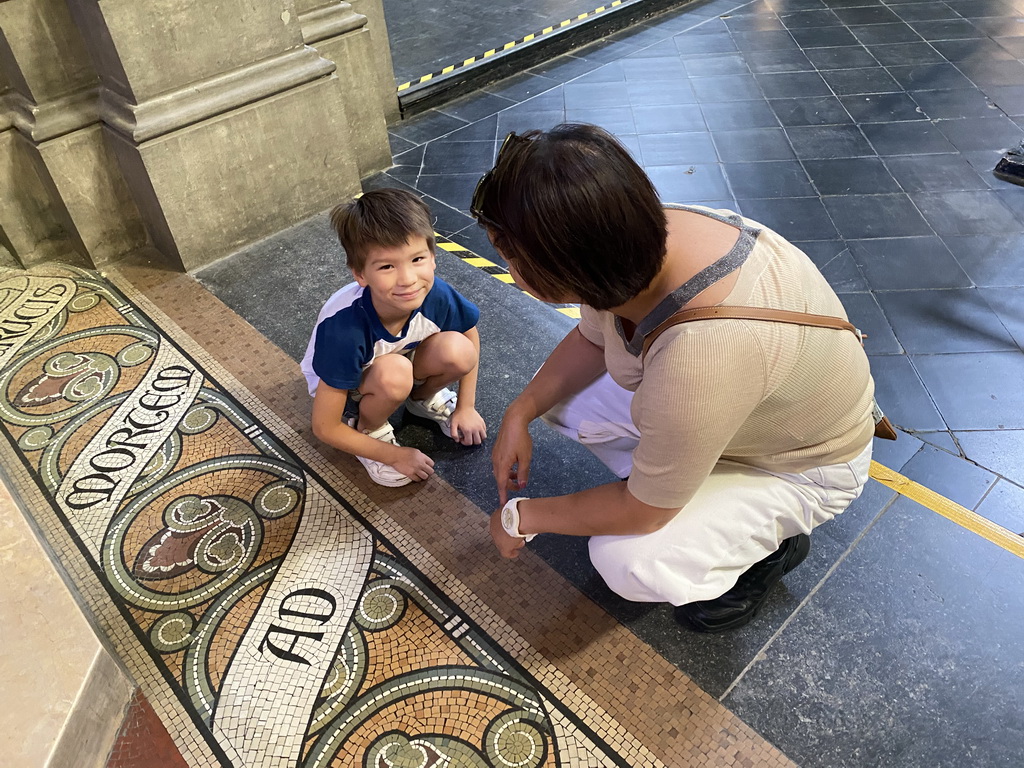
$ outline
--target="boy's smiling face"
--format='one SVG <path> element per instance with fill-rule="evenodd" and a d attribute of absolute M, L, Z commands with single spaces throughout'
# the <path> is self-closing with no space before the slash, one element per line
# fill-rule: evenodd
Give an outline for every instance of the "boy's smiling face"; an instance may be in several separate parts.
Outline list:
<path fill-rule="evenodd" d="M 413 235 L 401 246 L 378 246 L 368 249 L 366 259 L 362 269 L 353 272 L 356 282 L 371 292 L 373 306 L 383 321 L 392 321 L 407 317 L 416 309 L 420 307 L 433 285 L 436 266 L 435 257 L 425 238 Z"/>

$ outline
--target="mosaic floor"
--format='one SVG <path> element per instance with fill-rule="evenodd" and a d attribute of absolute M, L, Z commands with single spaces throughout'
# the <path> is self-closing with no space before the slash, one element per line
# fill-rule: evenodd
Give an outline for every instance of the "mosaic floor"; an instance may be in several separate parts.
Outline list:
<path fill-rule="evenodd" d="M 521 768 L 565 766 L 789 765 L 785 758 L 668 664 L 568 587 L 538 560 L 513 575 L 486 547 L 486 517 L 438 480 L 416 488 L 383 492 L 382 503 L 374 503 L 345 474 L 352 464 L 328 461 L 305 439 L 298 369 L 187 277 L 131 266 L 107 276 L 60 266 L 0 274 L 0 451 L 8 484 L 29 511 L 90 609 L 95 625 L 126 665 L 191 766 L 499 766 Z M 198 345 L 164 310 L 197 328 L 217 329 L 228 364 L 215 360 L 217 344 Z M 256 382 L 277 414 L 252 393 L 238 375 Z M 631 706 L 636 700 L 656 701 L 639 718 Z"/>

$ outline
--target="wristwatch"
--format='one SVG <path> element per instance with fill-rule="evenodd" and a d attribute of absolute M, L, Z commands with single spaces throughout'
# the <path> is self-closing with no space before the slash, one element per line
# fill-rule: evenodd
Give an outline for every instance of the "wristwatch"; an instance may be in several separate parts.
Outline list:
<path fill-rule="evenodd" d="M 508 535 L 518 538 L 524 539 L 529 543 L 537 534 L 522 534 L 519 529 L 520 521 L 520 517 L 518 509 L 518 503 L 527 499 L 523 497 L 511 498 L 505 505 L 501 512 L 501 523 L 504 530 Z"/>

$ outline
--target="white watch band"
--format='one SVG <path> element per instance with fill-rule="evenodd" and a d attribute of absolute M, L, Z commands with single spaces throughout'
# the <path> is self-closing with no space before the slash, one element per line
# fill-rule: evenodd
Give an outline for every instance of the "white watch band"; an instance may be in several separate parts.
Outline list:
<path fill-rule="evenodd" d="M 526 499 L 523 497 L 517 497 L 509 500 L 502 509 L 501 514 L 501 521 L 503 529 L 511 536 L 524 539 L 529 543 L 537 534 L 522 534 L 519 529 L 520 519 L 518 508 L 518 503 Z"/>

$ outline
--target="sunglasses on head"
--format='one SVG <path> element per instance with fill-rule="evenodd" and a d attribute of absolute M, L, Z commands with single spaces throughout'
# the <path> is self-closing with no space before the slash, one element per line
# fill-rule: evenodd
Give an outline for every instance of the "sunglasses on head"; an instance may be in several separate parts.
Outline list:
<path fill-rule="evenodd" d="M 501 164 L 506 152 L 514 146 L 522 145 L 530 140 L 518 135 L 513 131 L 508 134 L 501 145 L 496 156 L 494 166 L 481 177 L 476 186 L 471 200 L 470 211 L 471 215 L 481 223 L 494 228 L 501 229 L 499 225 L 485 215 L 482 210 L 483 201 L 494 172 Z"/>

